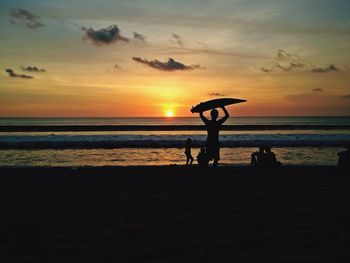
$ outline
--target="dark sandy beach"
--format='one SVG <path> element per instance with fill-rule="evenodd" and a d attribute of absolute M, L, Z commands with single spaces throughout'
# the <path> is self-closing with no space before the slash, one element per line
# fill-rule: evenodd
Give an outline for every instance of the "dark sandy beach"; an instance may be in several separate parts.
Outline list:
<path fill-rule="evenodd" d="M 1 245 L 0 262 L 163 262 L 350 262 L 350 178 L 346 172 L 333 167 L 285 167 L 277 169 L 258 170 L 247 167 L 220 167 L 216 174 L 203 174 L 198 168 L 170 167 L 115 167 L 70 169 L 66 168 L 1 168 L 0 183 L 1 217 Z"/>

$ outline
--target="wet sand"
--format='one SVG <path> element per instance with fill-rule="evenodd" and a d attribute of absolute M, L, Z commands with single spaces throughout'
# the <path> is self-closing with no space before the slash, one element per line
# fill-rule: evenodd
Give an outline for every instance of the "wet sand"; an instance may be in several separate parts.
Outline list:
<path fill-rule="evenodd" d="M 215 173 L 204 173 L 196 167 L 115 167 L 70 169 L 66 168 L 0 168 L 0 195 L 1 209 L 0 226 L 1 245 L 0 262 L 190 262 L 350 262 L 350 175 L 334 167 L 284 167 L 276 169 L 258 170 L 247 167 L 220 167 Z"/>

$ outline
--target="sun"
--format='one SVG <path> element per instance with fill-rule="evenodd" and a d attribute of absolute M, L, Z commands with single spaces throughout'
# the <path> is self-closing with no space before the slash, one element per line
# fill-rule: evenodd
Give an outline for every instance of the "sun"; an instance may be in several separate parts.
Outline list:
<path fill-rule="evenodd" d="M 171 110 L 166 111 L 166 115 L 165 113 L 166 117 L 174 117 L 174 112 Z"/>

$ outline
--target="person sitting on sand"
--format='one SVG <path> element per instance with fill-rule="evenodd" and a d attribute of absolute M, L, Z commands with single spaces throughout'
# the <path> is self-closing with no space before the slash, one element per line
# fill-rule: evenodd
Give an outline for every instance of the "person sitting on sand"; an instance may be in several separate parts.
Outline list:
<path fill-rule="evenodd" d="M 210 162 L 208 161 L 214 160 L 213 165 L 213 167 L 217 167 L 218 163 L 220 159 L 220 153 L 219 132 L 220 128 L 223 123 L 228 119 L 229 115 L 229 114 L 225 108 L 226 107 L 221 107 L 225 115 L 222 119 L 218 120 L 217 119 L 219 114 L 217 110 L 215 109 L 211 110 L 210 116 L 211 114 L 212 119 L 210 120 L 205 117 L 204 118 L 203 112 L 200 112 L 200 116 L 203 122 L 205 123 L 207 131 L 206 150 L 207 161 Z"/>
<path fill-rule="evenodd" d="M 251 165 L 254 166 L 263 166 L 265 154 L 264 149 L 261 145 L 259 148 L 259 151 L 252 153 L 251 158 Z"/>
<path fill-rule="evenodd" d="M 186 156 L 186 166 L 191 165 L 192 165 L 192 164 L 194 160 L 194 159 L 191 154 L 191 143 L 192 141 L 189 137 L 186 141 L 185 148 L 185 152 L 184 152 Z"/>
<path fill-rule="evenodd" d="M 339 159 L 338 157 L 338 167 L 341 168 L 350 168 L 350 146 L 348 146 L 346 151 L 339 152 L 338 155 Z"/>
<path fill-rule="evenodd" d="M 267 146 L 268 147 L 265 147 L 264 166 L 269 167 L 274 167 L 283 165 L 280 163 L 282 162 L 277 161 L 276 155 L 271 151 L 271 147 Z"/>
<path fill-rule="evenodd" d="M 205 147 L 201 147 L 200 151 L 197 156 L 197 161 L 199 166 L 203 168 L 206 168 L 208 166 L 208 162 L 207 160 Z"/>
<path fill-rule="evenodd" d="M 271 151 L 271 147 L 261 147 L 260 145 L 258 152 L 254 152 L 251 156 L 251 165 L 255 166 L 264 167 L 274 167 L 283 165 L 280 163 L 282 162 L 277 161 L 276 155 Z"/>

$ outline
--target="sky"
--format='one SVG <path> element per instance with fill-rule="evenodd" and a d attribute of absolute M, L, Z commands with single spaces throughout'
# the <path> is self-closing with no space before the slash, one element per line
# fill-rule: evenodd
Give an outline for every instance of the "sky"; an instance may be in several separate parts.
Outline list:
<path fill-rule="evenodd" d="M 175 0 L 84 0 L 62 0 L 58 1 L 36 0 L 1 0 L 0 8 L 0 117 L 99 117 L 118 117 L 193 116 L 190 111 L 191 107 L 205 100 L 226 97 L 245 99 L 249 102 L 228 107 L 229 112 L 236 116 L 350 116 L 350 0 L 344 0 Z"/>

